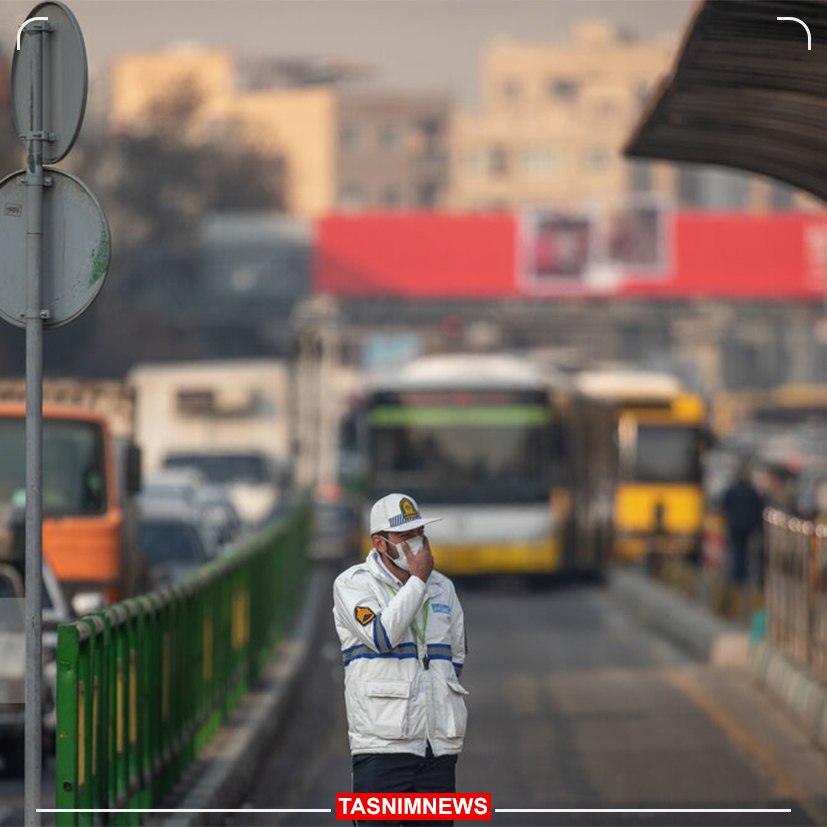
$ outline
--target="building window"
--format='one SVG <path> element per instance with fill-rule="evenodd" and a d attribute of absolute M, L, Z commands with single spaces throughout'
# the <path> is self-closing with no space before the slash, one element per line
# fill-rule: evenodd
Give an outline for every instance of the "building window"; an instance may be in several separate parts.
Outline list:
<path fill-rule="evenodd" d="M 609 154 L 605 149 L 599 148 L 591 148 L 586 151 L 584 158 L 584 163 L 589 169 L 596 170 L 604 169 L 608 165 L 609 159 Z"/>
<path fill-rule="evenodd" d="M 380 199 L 382 206 L 390 208 L 400 207 L 401 203 L 401 196 L 398 187 L 393 185 L 383 188 Z"/>
<path fill-rule="evenodd" d="M 689 165 L 680 165 L 678 170 L 677 185 L 679 206 L 691 208 L 702 206 L 702 182 L 699 168 Z"/>
<path fill-rule="evenodd" d="M 361 141 L 361 135 L 358 126 L 354 124 L 345 124 L 340 128 L 339 141 L 341 148 L 351 150 L 357 148 Z"/>
<path fill-rule="evenodd" d="M 629 187 L 632 192 L 651 192 L 653 188 L 653 183 L 652 166 L 650 162 L 634 160 L 629 163 Z"/>
<path fill-rule="evenodd" d="M 393 151 L 399 148 L 401 141 L 401 131 L 397 124 L 386 124 L 381 127 L 379 134 L 379 142 L 381 147 L 385 150 Z"/>
<path fill-rule="evenodd" d="M 519 166 L 521 173 L 528 175 L 548 175 L 557 171 L 561 165 L 561 154 L 550 147 L 530 147 L 522 150 L 519 155 Z"/>
<path fill-rule="evenodd" d="M 428 209 L 436 207 L 437 205 L 439 193 L 439 185 L 435 182 L 427 181 L 420 183 L 417 187 L 417 206 Z"/>
<path fill-rule="evenodd" d="M 790 210 L 794 208 L 794 199 L 795 189 L 788 185 L 777 181 L 773 181 L 770 189 L 769 198 L 769 204 L 771 209 L 776 210 Z"/>
<path fill-rule="evenodd" d="M 346 210 L 356 210 L 365 207 L 365 193 L 360 185 L 349 183 L 342 186 L 339 196 L 339 208 Z"/>
<path fill-rule="evenodd" d="M 502 145 L 494 145 L 489 152 L 489 170 L 492 175 L 497 176 L 503 176 L 508 174 L 510 167 L 508 149 Z"/>
<path fill-rule="evenodd" d="M 751 176 L 739 170 L 715 167 L 703 170 L 703 206 L 710 209 L 744 210 L 749 206 L 750 186 Z"/>
<path fill-rule="evenodd" d="M 415 143 L 419 150 L 419 154 L 425 157 L 432 158 L 438 157 L 440 153 L 440 142 L 442 135 L 442 124 L 440 120 L 436 118 L 430 117 L 420 119 L 416 124 L 416 139 Z"/>
<path fill-rule="evenodd" d="M 571 103 L 577 99 L 579 88 L 577 81 L 569 78 L 551 78 L 547 84 L 547 90 L 549 98 L 558 102 Z"/>

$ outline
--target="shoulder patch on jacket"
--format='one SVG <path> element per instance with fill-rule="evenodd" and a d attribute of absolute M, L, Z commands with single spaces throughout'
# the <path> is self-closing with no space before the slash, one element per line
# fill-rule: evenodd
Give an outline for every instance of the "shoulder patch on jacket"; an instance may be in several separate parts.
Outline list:
<path fill-rule="evenodd" d="M 375 617 L 374 611 L 367 607 L 357 606 L 354 611 L 355 618 L 360 625 L 365 626 L 372 621 Z"/>

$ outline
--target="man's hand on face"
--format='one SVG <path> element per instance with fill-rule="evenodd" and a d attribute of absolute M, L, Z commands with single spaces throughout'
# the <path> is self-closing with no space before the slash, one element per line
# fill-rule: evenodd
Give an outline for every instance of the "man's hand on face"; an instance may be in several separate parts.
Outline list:
<path fill-rule="evenodd" d="M 426 582 L 434 568 L 434 562 L 427 536 L 422 535 L 423 547 L 417 554 L 411 554 L 407 541 L 403 541 L 402 546 L 402 552 L 406 556 L 409 566 L 410 574 Z"/>

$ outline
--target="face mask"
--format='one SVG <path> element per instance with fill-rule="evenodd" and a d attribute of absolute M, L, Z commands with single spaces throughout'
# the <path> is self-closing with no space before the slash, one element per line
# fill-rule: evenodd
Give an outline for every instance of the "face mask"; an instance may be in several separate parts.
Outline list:
<path fill-rule="evenodd" d="M 387 540 L 388 546 L 394 546 L 398 553 L 398 558 L 392 561 L 401 569 L 405 571 L 410 571 L 408 560 L 403 549 L 402 544 L 394 544 Z M 418 554 L 424 547 L 424 542 L 422 536 L 417 535 L 407 541 L 411 554 Z"/>

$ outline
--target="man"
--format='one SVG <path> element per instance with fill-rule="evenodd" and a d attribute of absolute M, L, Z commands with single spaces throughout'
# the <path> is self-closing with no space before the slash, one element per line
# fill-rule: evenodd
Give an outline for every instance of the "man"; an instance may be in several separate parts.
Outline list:
<path fill-rule="evenodd" d="M 764 504 L 760 495 L 752 484 L 749 465 L 743 461 L 739 466 L 735 482 L 726 490 L 722 502 L 722 511 L 726 522 L 731 559 L 730 564 L 730 580 L 739 585 L 747 584 L 750 574 L 749 548 L 752 538 L 762 529 Z"/>
<path fill-rule="evenodd" d="M 345 669 L 345 696 L 352 763 L 354 792 L 455 792 L 455 765 L 463 744 L 467 713 L 463 697 L 467 692 L 458 681 L 466 653 L 463 613 L 451 581 L 436 571 L 424 526 L 441 518 L 423 519 L 414 498 L 394 492 L 378 500 L 370 511 L 370 531 L 373 548 L 365 562 L 345 570 L 334 582 L 334 617 Z"/>

